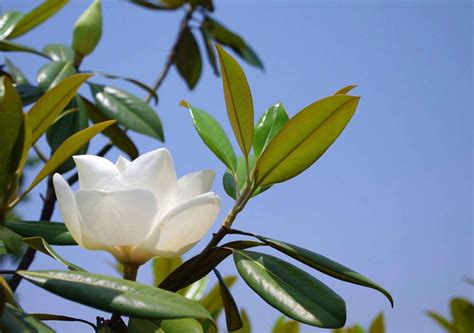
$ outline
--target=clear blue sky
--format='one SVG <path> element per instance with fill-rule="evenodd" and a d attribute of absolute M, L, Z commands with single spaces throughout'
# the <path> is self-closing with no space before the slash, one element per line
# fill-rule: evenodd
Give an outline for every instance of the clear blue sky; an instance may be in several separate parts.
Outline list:
<path fill-rule="evenodd" d="M 359 322 L 365 325 L 380 311 L 385 312 L 389 332 L 440 332 L 424 314 L 429 308 L 447 314 L 449 297 L 460 295 L 473 299 L 473 289 L 462 280 L 473 276 L 472 143 L 472 59 L 472 3 L 465 1 L 288 1 L 217 1 L 215 17 L 245 36 L 263 60 L 266 70 L 262 72 L 244 64 L 253 93 L 257 116 L 276 101 L 281 101 L 292 115 L 308 104 L 348 84 L 358 84 L 357 94 L 362 96 L 356 115 L 342 136 L 317 164 L 296 179 L 273 188 L 250 203 L 236 223 L 239 228 L 296 243 L 344 263 L 378 282 L 393 293 L 396 308 L 391 309 L 384 297 L 371 290 L 327 278 L 314 272 L 346 299 L 349 323 Z M 85 61 L 82 67 L 131 76 L 152 84 L 160 70 L 173 39 L 182 13 L 172 14 L 144 10 L 124 2 L 104 1 L 104 36 L 95 53 Z M 194 92 L 189 92 L 173 68 L 161 90 L 158 111 L 164 123 L 167 140 L 165 146 L 171 150 L 179 174 L 211 168 L 219 174 L 213 189 L 222 197 L 224 215 L 232 203 L 222 190 L 220 179 L 224 169 L 198 138 L 187 112 L 178 106 L 179 100 L 186 99 L 216 116 L 228 128 L 220 80 L 214 77 L 207 63 L 202 77 Z M 70 43 L 72 25 L 89 1 L 73 1 L 63 11 L 38 29 L 21 39 L 25 43 L 39 48 L 46 43 Z M 93 320 L 97 311 L 50 295 L 28 283 L 23 283 L 19 294 L 27 311 L 69 314 Z M 267 332 L 278 313 L 269 307 L 240 282 L 234 289 L 237 302 L 250 312 L 255 332 Z M 57 248 L 65 257 L 97 273 L 115 274 L 109 265 L 113 258 L 108 254 L 77 249 Z M 11 58 L 34 80 L 36 70 L 44 61 L 32 55 L 9 54 Z M 31 204 L 22 208 L 24 217 L 35 219 L 39 216 L 40 202 L 37 191 Z M 140 151 L 145 152 L 162 146 L 149 138 L 135 135 Z M 2 10 L 32 8 L 34 1 L 2 1 Z M 32 268 L 61 268 L 53 261 L 41 254 Z M 84 330 L 83 326 L 69 323 L 55 326 L 70 332 Z M 237 274 L 229 259 L 221 268 L 224 274 Z M 140 281 L 151 281 L 150 269 L 140 271 Z M 122 83 L 109 81 L 111 85 L 126 87 L 140 95 L 144 93 Z M 89 150 L 93 154 L 99 147 L 99 139 Z M 303 332 L 320 331 L 305 326 Z M 190 252 L 195 252 L 204 245 L 204 241 Z"/>

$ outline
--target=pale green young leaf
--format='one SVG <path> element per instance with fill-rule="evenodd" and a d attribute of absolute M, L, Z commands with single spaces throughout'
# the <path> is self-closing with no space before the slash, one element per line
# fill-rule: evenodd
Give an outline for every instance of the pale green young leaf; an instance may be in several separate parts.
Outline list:
<path fill-rule="evenodd" d="M 254 131 L 254 140 L 253 144 L 254 156 L 259 157 L 263 151 L 279 131 L 289 119 L 289 117 L 285 109 L 281 103 L 277 103 L 269 108 L 256 123 Z"/>

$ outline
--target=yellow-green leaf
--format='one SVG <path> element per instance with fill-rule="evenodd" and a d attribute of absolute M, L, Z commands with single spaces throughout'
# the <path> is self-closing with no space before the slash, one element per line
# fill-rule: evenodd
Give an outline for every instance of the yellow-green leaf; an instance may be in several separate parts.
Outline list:
<path fill-rule="evenodd" d="M 221 47 L 216 45 L 219 58 L 224 93 L 228 116 L 233 130 L 239 145 L 244 155 L 248 155 L 252 146 L 254 125 L 254 117 L 253 102 L 250 89 L 244 72 L 236 60 Z"/>
<path fill-rule="evenodd" d="M 116 122 L 113 120 L 108 121 L 93 125 L 83 130 L 78 132 L 70 137 L 56 150 L 52 156 L 43 167 L 25 192 L 26 193 L 28 192 L 47 176 L 54 172 L 62 163 L 72 156 L 83 146 L 88 142 L 96 135 Z"/>
<path fill-rule="evenodd" d="M 154 259 L 152 264 L 153 266 L 153 275 L 154 285 L 157 286 L 173 271 L 183 263 L 180 257 L 172 258 L 164 258 L 160 257 Z"/>
<path fill-rule="evenodd" d="M 260 157 L 255 168 L 255 175 L 256 183 L 260 185 L 268 185 L 285 181 L 298 175 L 318 160 L 337 138 L 350 120 L 355 111 L 359 101 L 359 97 L 344 95 L 335 95 L 320 100 L 306 107 L 285 124 L 269 144 Z"/>
<path fill-rule="evenodd" d="M 381 314 L 378 314 L 371 324 L 370 328 L 369 329 L 369 333 L 385 333 L 385 328 L 384 317 L 383 313 L 379 313 Z"/>
<path fill-rule="evenodd" d="M 76 74 L 65 79 L 58 84 L 42 96 L 33 106 L 28 113 L 31 122 L 32 134 L 32 143 L 36 142 L 46 131 L 74 96 L 79 88 L 88 78 L 92 76 L 91 74 Z"/>

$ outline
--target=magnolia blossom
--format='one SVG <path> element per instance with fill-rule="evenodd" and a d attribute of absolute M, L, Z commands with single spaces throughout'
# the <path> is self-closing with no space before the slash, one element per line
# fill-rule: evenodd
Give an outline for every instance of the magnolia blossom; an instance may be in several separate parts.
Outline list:
<path fill-rule="evenodd" d="M 171 156 L 167 149 L 159 149 L 143 155 L 131 162 L 120 156 L 115 164 L 104 158 L 93 155 L 82 155 L 74 157 L 79 177 L 79 189 L 75 194 L 61 175 L 55 174 L 53 180 L 61 214 L 68 229 L 75 240 L 81 247 L 92 250 L 104 250 L 110 252 L 122 263 L 142 264 L 155 256 L 168 257 L 179 256 L 190 249 L 206 234 L 214 222 L 220 210 L 220 201 L 217 195 L 210 190 L 215 175 L 213 171 L 207 170 L 189 174 L 177 179 Z"/>

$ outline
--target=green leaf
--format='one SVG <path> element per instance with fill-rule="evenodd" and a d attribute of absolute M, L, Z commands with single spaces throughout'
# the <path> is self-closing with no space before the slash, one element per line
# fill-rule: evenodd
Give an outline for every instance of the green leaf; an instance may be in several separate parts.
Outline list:
<path fill-rule="evenodd" d="M 21 307 L 17 302 L 15 298 L 14 294 L 10 287 L 8 283 L 4 278 L 4 277 L 0 275 L 0 285 L 1 293 L 3 293 L 4 298 L 5 302 L 10 304 L 16 308 L 21 309 Z M 0 313 L 1 315 L 1 310 Z"/>
<path fill-rule="evenodd" d="M 21 70 L 16 66 L 7 58 L 5 56 L 5 62 L 7 69 L 8 72 L 13 79 L 14 83 L 17 85 L 28 85 L 30 84 L 28 80 Z"/>
<path fill-rule="evenodd" d="M 228 116 L 235 136 L 242 151 L 245 157 L 248 155 L 252 146 L 253 138 L 254 114 L 252 96 L 245 74 L 236 60 L 218 45 L 216 46 L 221 70 L 224 94 Z"/>
<path fill-rule="evenodd" d="M 190 29 L 188 28 L 183 30 L 183 34 L 179 40 L 176 51 L 175 64 L 180 75 L 184 79 L 188 86 L 191 90 L 195 87 L 201 75 L 202 69 L 202 62 L 199 48 L 196 40 Z"/>
<path fill-rule="evenodd" d="M 132 318 L 129 321 L 128 329 L 128 333 L 184 333 L 182 332 L 191 333 L 203 333 L 202 327 L 200 323 L 196 320 L 191 318 L 177 319 L 165 320 L 148 320 Z"/>
<path fill-rule="evenodd" d="M 94 71 L 93 73 L 107 78 L 110 79 L 116 79 L 125 81 L 131 83 L 147 92 L 155 102 L 156 105 L 158 102 L 158 96 L 153 88 L 150 87 L 144 83 L 138 80 L 131 78 L 103 72 Z"/>
<path fill-rule="evenodd" d="M 77 245 L 66 227 L 64 223 L 55 222 L 37 221 L 7 221 L 4 225 L 14 232 L 23 237 L 33 237 L 37 236 L 41 237 L 48 243 L 52 245 Z"/>
<path fill-rule="evenodd" d="M 218 270 L 214 268 L 214 271 L 219 283 L 219 287 L 221 298 L 223 305 L 226 317 L 226 324 L 228 331 L 234 331 L 240 329 L 243 325 L 239 310 L 236 303 L 225 282 Z"/>
<path fill-rule="evenodd" d="M 133 317 L 149 319 L 164 319 L 195 318 L 212 319 L 208 312 L 199 304 L 181 296 L 155 287 L 144 285 L 139 283 L 86 272 L 72 271 L 18 271 L 19 274 L 29 281 L 61 297 L 105 311 Z"/>
<path fill-rule="evenodd" d="M 425 313 L 435 321 L 448 332 L 451 333 L 459 333 L 459 332 L 456 326 L 447 319 L 436 313 L 429 311 Z"/>
<path fill-rule="evenodd" d="M 60 10 L 69 0 L 46 0 L 41 4 L 25 15 L 16 23 L 14 28 L 7 38 L 15 38 L 20 36 L 24 34 L 42 23 Z"/>
<path fill-rule="evenodd" d="M 206 17 L 203 21 L 201 28 L 205 30 L 219 43 L 229 47 L 236 53 L 246 61 L 251 64 L 263 70 L 264 67 L 261 61 L 251 47 L 240 36 L 235 33 L 231 31 L 220 23 L 210 17 Z"/>
<path fill-rule="evenodd" d="M 212 288 L 209 292 L 200 302 L 207 310 L 213 317 L 216 321 L 223 309 L 224 303 L 223 305 L 223 300 L 221 296 L 221 288 L 219 283 Z M 227 276 L 223 278 L 223 282 L 230 288 L 236 282 L 237 278 L 236 276 Z"/>
<path fill-rule="evenodd" d="M 461 298 L 453 298 L 450 303 L 451 311 L 455 326 L 462 330 L 460 332 L 474 332 L 474 304 L 465 299 Z"/>
<path fill-rule="evenodd" d="M 72 46 L 75 52 L 82 57 L 86 56 L 92 52 L 100 41 L 102 34 L 102 19 L 101 0 L 94 0 L 90 6 L 83 12 L 74 25 Z"/>
<path fill-rule="evenodd" d="M 252 331 L 250 321 L 246 311 L 243 309 L 242 309 L 240 314 L 243 324 L 242 328 L 239 331 L 238 329 L 238 333 L 251 333 Z"/>
<path fill-rule="evenodd" d="M 96 135 L 115 122 L 112 120 L 93 125 L 73 135 L 66 140 L 64 142 L 54 153 L 46 163 L 32 182 L 24 194 L 28 192 L 47 176 L 51 174 L 63 163 L 72 156 L 83 146 L 87 143 Z"/>
<path fill-rule="evenodd" d="M 243 188 L 247 181 L 247 165 L 244 157 L 240 156 L 237 160 L 237 169 L 235 173 L 235 179 L 234 177 L 229 169 L 227 169 L 223 177 L 223 185 L 225 190 L 228 195 L 234 199 L 237 199 L 237 195 Z M 255 165 L 255 155 L 248 155 L 248 163 L 250 174 L 252 173 Z M 272 186 L 260 186 L 253 192 L 252 197 L 262 193 L 270 188 Z"/>
<path fill-rule="evenodd" d="M 281 103 L 277 103 L 269 108 L 262 116 L 257 122 L 255 126 L 254 133 L 254 137 L 253 148 L 255 157 L 259 157 L 263 151 L 268 145 L 275 136 L 289 119 L 289 117 L 285 109 Z"/>
<path fill-rule="evenodd" d="M 328 258 L 316 253 L 295 245 L 272 239 L 261 236 L 256 236 L 259 240 L 281 252 L 323 273 L 331 276 L 340 280 L 356 284 L 374 289 L 379 291 L 387 297 L 393 308 L 393 298 L 386 290 L 374 282 L 360 274 Z"/>
<path fill-rule="evenodd" d="M 290 320 L 286 321 L 284 316 L 282 316 L 278 318 L 278 319 L 275 323 L 272 329 L 272 333 L 299 333 L 299 325 L 298 321 Z"/>
<path fill-rule="evenodd" d="M 24 15 L 24 14 L 18 11 L 11 11 L 3 13 L 0 17 L 0 39 L 4 39 L 8 37 L 11 33 L 15 27 L 15 26 L 21 19 Z"/>
<path fill-rule="evenodd" d="M 64 265 L 70 270 L 77 271 L 85 271 L 84 269 L 66 260 L 59 255 L 43 238 L 35 236 L 37 237 L 31 237 L 25 238 L 22 240 L 32 248 L 41 252 L 49 256 L 58 261 Z"/>
<path fill-rule="evenodd" d="M 68 46 L 60 44 L 49 44 L 45 46 L 44 46 L 42 50 L 43 53 L 49 57 L 52 61 L 59 62 L 57 61 L 73 62 L 74 60 L 74 50 Z"/>
<path fill-rule="evenodd" d="M 222 127 L 214 117 L 202 110 L 194 107 L 185 101 L 181 101 L 180 105 L 189 109 L 196 130 L 203 141 L 214 154 L 231 170 L 235 171 L 237 167 L 237 162 L 235 153 L 228 137 Z"/>
<path fill-rule="evenodd" d="M 276 135 L 264 151 L 257 162 L 255 173 L 256 184 L 268 185 L 284 181 L 294 177 L 306 169 L 319 159 L 337 138 L 350 120 L 358 104 L 359 97 L 344 95 L 335 95 L 320 100 L 306 107 L 287 122 Z"/>
<path fill-rule="evenodd" d="M 32 139 L 32 143 L 36 142 L 49 127 L 59 115 L 61 111 L 65 108 L 72 99 L 81 85 L 92 75 L 89 74 L 77 74 L 65 79 L 43 95 L 33 106 L 28 113 L 31 123 L 32 131 L 33 135 Z"/>
<path fill-rule="evenodd" d="M 244 249 L 256 246 L 262 245 L 262 243 L 250 241 L 236 241 L 222 245 L 222 247 L 216 247 L 211 249 L 205 256 L 201 257 L 197 255 L 189 259 L 177 268 L 163 280 L 159 286 L 161 288 L 175 292 L 182 289 L 206 276 L 209 273 L 221 262 L 231 254 L 232 254 L 232 249 Z"/>
<path fill-rule="evenodd" d="M 208 59 L 209 62 L 216 76 L 219 76 L 219 72 L 217 64 L 217 61 L 212 38 L 210 34 L 204 29 L 200 27 L 201 35 Z"/>
<path fill-rule="evenodd" d="M 369 329 L 369 333 L 385 333 L 385 328 L 384 317 L 383 313 L 379 313 L 381 314 L 378 314 L 371 324 L 370 328 Z"/>
<path fill-rule="evenodd" d="M 160 119 L 153 109 L 147 104 L 135 96 L 119 89 L 106 86 L 96 85 L 91 84 L 91 89 L 97 106 L 105 117 L 118 120 L 117 122 L 139 133 L 164 141 L 164 137 L 162 125 Z"/>
<path fill-rule="evenodd" d="M 182 261 L 180 257 L 170 258 L 165 258 L 159 257 L 152 260 L 153 274 L 153 285 L 157 286 L 174 270 L 182 264 Z"/>
<path fill-rule="evenodd" d="M 76 108 L 77 106 L 76 99 L 73 99 L 66 107 L 67 110 L 63 111 L 55 120 L 48 129 L 46 133 L 46 138 L 53 154 L 62 144 L 66 140 L 73 135 L 88 127 L 88 116 L 86 110 L 80 109 L 76 112 L 69 112 L 70 108 Z M 55 171 L 59 173 L 65 173 L 75 168 L 75 164 L 71 156 Z M 88 144 L 86 144 L 75 153 L 79 155 L 87 153 L 88 148 Z"/>
<path fill-rule="evenodd" d="M 234 260 L 237 268 L 244 281 L 261 297 L 268 303 L 292 319 L 314 326 L 326 328 L 338 328 L 344 326 L 346 318 L 345 302 L 341 297 L 321 282 L 307 273 L 284 261 L 272 256 L 255 252 L 234 250 Z"/>
<path fill-rule="evenodd" d="M 15 43 L 5 40 L 0 40 L 0 51 L 7 52 L 22 52 L 34 54 L 41 56 L 45 58 L 50 59 L 46 55 L 39 51 L 24 45 L 19 44 Z"/>
<path fill-rule="evenodd" d="M 47 64 L 40 68 L 37 75 L 37 80 L 39 88 L 45 92 L 49 90 L 54 87 L 66 78 L 76 74 L 76 71 L 74 67 L 71 62 L 65 61 L 54 61 Z"/>
<path fill-rule="evenodd" d="M 102 133 L 110 139 L 114 146 L 118 148 L 124 152 L 132 159 L 137 158 L 139 154 L 138 149 L 132 140 L 128 136 L 117 124 L 112 124 L 109 128 L 105 129 Z M 91 120 L 95 123 L 105 122 L 110 119 L 102 115 L 102 114 L 98 108 L 88 100 L 83 97 L 77 98 L 78 102 L 79 110 L 87 114 Z"/>
<path fill-rule="evenodd" d="M 335 92 L 334 95 L 338 95 L 340 94 L 344 95 L 351 91 L 352 90 L 358 86 L 356 85 L 349 85 L 347 86 L 342 88 Z"/>
<path fill-rule="evenodd" d="M 30 315 L 15 307 L 10 304 L 5 304 L 5 308 L 0 318 L 0 325 L 3 333 L 31 333 L 54 333 L 55 331 L 31 315 Z"/>
<path fill-rule="evenodd" d="M 205 276 L 197 281 L 189 285 L 189 286 L 184 289 L 182 294 L 187 298 L 196 301 L 200 301 L 203 296 L 206 290 L 209 281 L 209 277 Z"/>
<path fill-rule="evenodd" d="M 18 93 L 19 93 L 22 103 L 24 107 L 28 105 L 36 102 L 43 94 L 43 90 L 36 86 L 26 84 L 22 85 L 17 85 L 16 88 Z"/>
<path fill-rule="evenodd" d="M 18 138 L 20 135 L 23 122 L 23 114 L 21 101 L 19 96 L 8 77 L 2 76 L 0 79 L 0 160 L 0 201 L 4 199 L 5 192 L 10 181 L 12 167 L 14 163 L 13 154 Z"/>

